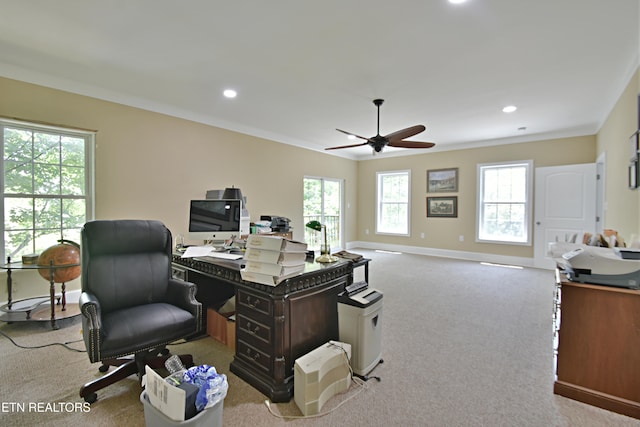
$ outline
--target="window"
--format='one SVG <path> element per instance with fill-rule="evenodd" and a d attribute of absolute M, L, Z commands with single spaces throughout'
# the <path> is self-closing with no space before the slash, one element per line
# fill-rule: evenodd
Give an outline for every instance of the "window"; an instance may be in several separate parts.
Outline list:
<path fill-rule="evenodd" d="M 478 213 L 477 240 L 515 244 L 531 244 L 530 219 L 531 215 L 532 161 L 525 161 L 514 163 L 490 164 L 478 164 Z"/>
<path fill-rule="evenodd" d="M 320 249 L 323 238 L 323 233 L 327 232 L 327 242 L 331 250 L 343 247 L 342 243 L 343 237 L 341 232 L 343 219 L 342 212 L 342 204 L 343 180 L 327 178 L 304 177 L 304 204 L 303 208 L 304 224 L 312 220 L 316 220 L 327 227 L 321 234 L 304 226 L 305 240 L 309 245 L 309 249 Z"/>
<path fill-rule="evenodd" d="M 79 242 L 81 228 L 85 222 L 93 217 L 93 146 L 94 134 L 90 132 L 76 131 L 11 121 L 0 121 L 0 129 L 2 137 L 2 161 L 0 175 L 3 194 L 1 210 L 3 230 L 2 260 L 9 256 L 14 260 L 26 254 L 39 253 L 63 239 Z"/>
<path fill-rule="evenodd" d="M 410 171 L 396 171 L 392 172 L 377 172 L 377 198 L 376 233 L 401 235 L 408 236 L 410 220 L 409 214 L 410 210 Z"/>

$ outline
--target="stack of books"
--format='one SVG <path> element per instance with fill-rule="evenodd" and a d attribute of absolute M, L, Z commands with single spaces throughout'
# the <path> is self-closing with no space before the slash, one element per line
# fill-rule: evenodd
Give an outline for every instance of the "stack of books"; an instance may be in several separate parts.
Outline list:
<path fill-rule="evenodd" d="M 283 238 L 284 237 L 252 234 L 247 239 L 245 256 L 245 267 L 241 269 L 241 276 L 243 280 L 273 286 L 277 285 L 287 278 L 294 276 L 303 272 L 305 267 L 307 244 Z"/>
<path fill-rule="evenodd" d="M 363 256 L 360 254 L 353 253 L 346 251 L 341 251 L 333 254 L 334 256 L 345 259 L 349 260 L 355 263 L 363 259 Z"/>

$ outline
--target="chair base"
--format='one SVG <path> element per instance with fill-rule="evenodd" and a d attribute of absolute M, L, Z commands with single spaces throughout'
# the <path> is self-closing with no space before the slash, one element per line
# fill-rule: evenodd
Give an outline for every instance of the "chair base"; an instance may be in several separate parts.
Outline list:
<path fill-rule="evenodd" d="M 99 368 L 99 372 L 106 372 L 110 366 L 118 366 L 116 369 L 101 377 L 87 383 L 81 387 L 79 394 L 87 403 L 94 403 L 97 399 L 97 391 L 128 377 L 136 373 L 140 382 L 145 372 L 145 366 L 149 366 L 153 369 L 160 369 L 165 367 L 164 363 L 170 357 L 166 349 L 162 348 L 147 352 L 136 353 L 133 358 L 109 359 L 102 360 L 102 364 Z M 178 355 L 185 367 L 189 367 L 193 366 L 193 359 L 192 355 Z"/>

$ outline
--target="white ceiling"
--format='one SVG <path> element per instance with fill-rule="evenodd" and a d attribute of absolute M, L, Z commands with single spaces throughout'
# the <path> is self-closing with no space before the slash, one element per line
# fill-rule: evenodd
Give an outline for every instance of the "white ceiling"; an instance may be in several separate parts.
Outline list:
<path fill-rule="evenodd" d="M 517 142 L 596 133 L 638 65 L 640 19 L 637 0 L 470 0 L 457 6 L 445 0 L 331 0 L 313 1 L 291 0 L 109 0 L 0 0 L 0 75 L 164 113 L 315 150 L 353 143 L 334 129 L 338 128 L 368 137 L 376 134 L 375 98 L 386 99 L 381 111 L 381 135 L 422 123 L 428 130 L 410 139 L 437 143 L 432 151 Z M 368 146 L 329 152 L 351 158 L 370 158 L 372 153 Z M 382 155 L 391 156 L 426 152 L 386 147 Z M 221 95 L 225 88 L 237 89 L 238 97 L 230 100 Z M 518 111 L 507 115 L 500 110 L 507 104 L 517 105 Z"/>

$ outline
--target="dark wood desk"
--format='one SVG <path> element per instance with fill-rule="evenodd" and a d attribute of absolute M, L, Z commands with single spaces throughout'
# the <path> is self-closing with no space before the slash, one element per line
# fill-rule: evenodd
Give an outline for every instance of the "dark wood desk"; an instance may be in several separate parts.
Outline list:
<path fill-rule="evenodd" d="M 230 370 L 266 395 L 274 402 L 288 402 L 293 396 L 295 360 L 330 340 L 337 340 L 339 336 L 337 304 L 337 297 L 353 280 L 353 262 L 341 261 L 331 264 L 307 262 L 304 273 L 285 280 L 276 287 L 241 280 L 240 272 L 242 261 L 232 261 L 196 258 L 183 259 L 176 254 L 173 259 L 174 273 L 198 285 L 197 299 L 207 308 L 221 306 L 232 296 L 236 295 L 236 353 L 230 366 Z"/>
<path fill-rule="evenodd" d="M 557 379 L 554 385 L 554 393 L 576 400 L 629 416 L 640 419 L 640 291 L 615 287 L 583 284 L 568 281 L 557 271 L 555 307 L 555 321 L 557 352 Z"/>

